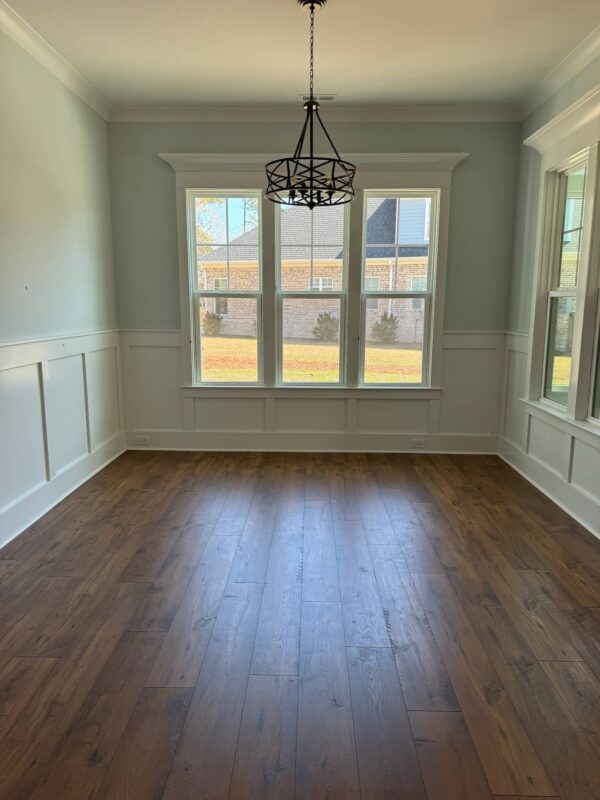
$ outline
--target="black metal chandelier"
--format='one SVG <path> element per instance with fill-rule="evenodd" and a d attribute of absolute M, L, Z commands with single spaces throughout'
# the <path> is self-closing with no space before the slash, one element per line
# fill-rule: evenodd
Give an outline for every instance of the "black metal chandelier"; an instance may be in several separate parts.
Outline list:
<path fill-rule="evenodd" d="M 309 98 L 304 105 L 306 116 L 297 145 L 292 156 L 271 161 L 265 165 L 268 182 L 266 195 L 271 201 L 282 204 L 307 207 L 311 210 L 316 207 L 338 205 L 350 202 L 354 197 L 353 181 L 356 170 L 355 165 L 341 158 L 319 114 L 319 104 L 314 98 L 314 14 L 316 6 L 323 6 L 327 0 L 297 0 L 303 6 L 310 6 L 310 81 Z M 318 125 L 322 131 L 333 151 L 335 157 L 316 156 L 314 150 L 315 131 Z M 308 138 L 306 149 L 304 142 Z"/>

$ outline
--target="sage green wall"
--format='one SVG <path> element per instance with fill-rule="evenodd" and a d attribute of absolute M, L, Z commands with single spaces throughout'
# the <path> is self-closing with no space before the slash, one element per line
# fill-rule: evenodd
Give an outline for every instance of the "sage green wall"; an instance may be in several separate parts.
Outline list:
<path fill-rule="evenodd" d="M 107 123 L 7 36 L 0 32 L 0 342 L 39 338 L 81 331 L 91 331 L 114 328 L 117 324 L 110 207 Z"/>
<path fill-rule="evenodd" d="M 508 330 L 512 332 L 527 333 L 529 329 L 531 306 L 531 297 L 535 264 L 535 243 L 537 227 L 539 194 L 541 176 L 540 171 L 540 156 L 533 148 L 522 146 L 520 151 L 518 185 L 515 220 L 514 245 L 508 318 Z M 521 138 L 526 138 L 592 89 L 600 84 L 600 56 L 564 85 L 553 95 L 523 121 L 522 126 Z"/>
<path fill-rule="evenodd" d="M 453 177 L 445 329 L 457 331 L 505 331 L 508 305 L 520 129 L 519 123 L 471 124 L 350 124 L 331 125 L 331 131 L 342 152 L 373 152 L 466 151 L 471 155 L 457 167 Z M 282 152 L 293 146 L 299 132 L 300 116 L 297 124 L 190 124 L 110 123 L 109 128 L 110 167 L 119 316 L 120 327 L 135 329 L 179 329 L 180 323 L 174 172 L 158 156 L 158 152 Z"/>

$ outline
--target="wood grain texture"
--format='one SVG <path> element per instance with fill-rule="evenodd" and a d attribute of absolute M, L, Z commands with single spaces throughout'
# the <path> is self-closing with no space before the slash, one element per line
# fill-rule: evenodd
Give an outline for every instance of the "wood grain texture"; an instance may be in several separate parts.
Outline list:
<path fill-rule="evenodd" d="M 126 452 L 0 551 L 0 800 L 197 800 L 279 799 L 284 800 L 474 800 L 598 800 L 600 748 L 600 543 L 505 464 L 493 456 L 286 453 L 150 452 Z"/>
<path fill-rule="evenodd" d="M 417 712 L 410 712 L 410 722 L 415 741 L 428 798 L 442 800 L 491 800 L 492 796 L 483 770 L 463 717 L 460 713 Z"/>
<path fill-rule="evenodd" d="M 298 679 L 290 676 L 266 676 L 252 675 L 249 679 L 237 747 L 237 752 L 229 795 L 230 800 L 283 800 L 294 797 L 298 688 Z"/>

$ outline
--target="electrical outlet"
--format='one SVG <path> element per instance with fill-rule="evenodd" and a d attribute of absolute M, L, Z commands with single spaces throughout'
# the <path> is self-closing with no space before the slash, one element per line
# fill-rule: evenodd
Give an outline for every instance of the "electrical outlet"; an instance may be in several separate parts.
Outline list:
<path fill-rule="evenodd" d="M 414 448 L 425 448 L 426 444 L 426 437 L 411 437 L 410 442 L 410 446 Z"/>
<path fill-rule="evenodd" d="M 149 444 L 149 436 L 145 435 L 136 434 L 134 437 L 134 443 L 135 445 L 144 446 L 148 446 Z"/>

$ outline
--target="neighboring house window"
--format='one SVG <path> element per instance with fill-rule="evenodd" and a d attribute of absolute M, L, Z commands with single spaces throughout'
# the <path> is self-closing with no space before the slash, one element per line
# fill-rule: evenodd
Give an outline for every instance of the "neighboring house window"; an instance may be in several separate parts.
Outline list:
<path fill-rule="evenodd" d="M 365 292 L 379 291 L 380 287 L 381 279 L 377 276 L 367 276 L 365 279 Z M 377 311 L 379 306 L 379 300 L 368 298 L 366 301 L 366 307 L 367 311 Z"/>
<path fill-rule="evenodd" d="M 213 307 L 215 313 L 222 316 L 227 315 L 228 311 L 228 302 L 227 298 L 219 297 L 213 298 Z M 213 282 L 213 287 L 215 291 L 226 291 L 228 287 L 228 282 L 226 278 L 215 278 Z"/>
<path fill-rule="evenodd" d="M 411 276 L 411 292 L 426 292 L 427 288 L 427 276 Z M 411 309 L 416 312 L 422 311 L 422 307 L 421 300 L 417 298 L 413 298 L 411 301 Z"/>
<path fill-rule="evenodd" d="M 432 319 L 432 291 L 436 249 L 423 236 L 426 215 L 430 215 L 427 229 L 437 229 L 430 221 L 437 212 L 437 192 L 408 190 L 384 192 L 365 191 L 363 222 L 366 232 L 363 256 L 362 284 L 363 306 L 361 339 L 362 347 L 361 383 L 366 384 L 403 384 L 422 385 L 428 383 L 430 371 L 428 352 L 429 335 Z M 373 297 L 375 278 L 379 281 L 376 298 Z M 379 313 L 372 314 L 376 307 Z"/>
<path fill-rule="evenodd" d="M 554 219 L 548 288 L 548 302 L 549 308 L 546 338 L 546 350 L 544 384 L 544 398 L 566 407 L 568 404 L 573 352 L 573 337 L 578 305 L 577 300 L 584 215 L 584 205 L 587 171 L 587 164 L 582 164 L 566 172 L 558 173 L 556 185 L 557 212 Z"/>
<path fill-rule="evenodd" d="M 279 349 L 277 370 L 278 382 L 282 384 L 340 384 L 344 382 L 344 324 L 346 301 L 345 239 L 346 235 L 347 205 L 309 210 L 305 208 L 281 206 L 276 213 L 279 227 L 277 262 L 277 300 L 279 335 Z M 325 268 L 329 274 L 325 277 L 319 275 Z"/>
<path fill-rule="evenodd" d="M 234 192 L 189 190 L 188 195 L 188 219 L 192 221 L 190 235 L 192 265 L 190 278 L 193 306 L 194 380 L 200 384 L 237 384 L 260 383 L 262 375 L 261 353 L 263 344 L 260 339 L 262 310 L 262 265 L 260 245 L 260 224 L 261 193 L 257 191 Z"/>
<path fill-rule="evenodd" d="M 310 277 L 308 280 L 308 289 L 311 289 L 322 292 L 325 291 L 333 291 L 333 278 L 329 277 L 313 277 L 311 282 Z"/>

